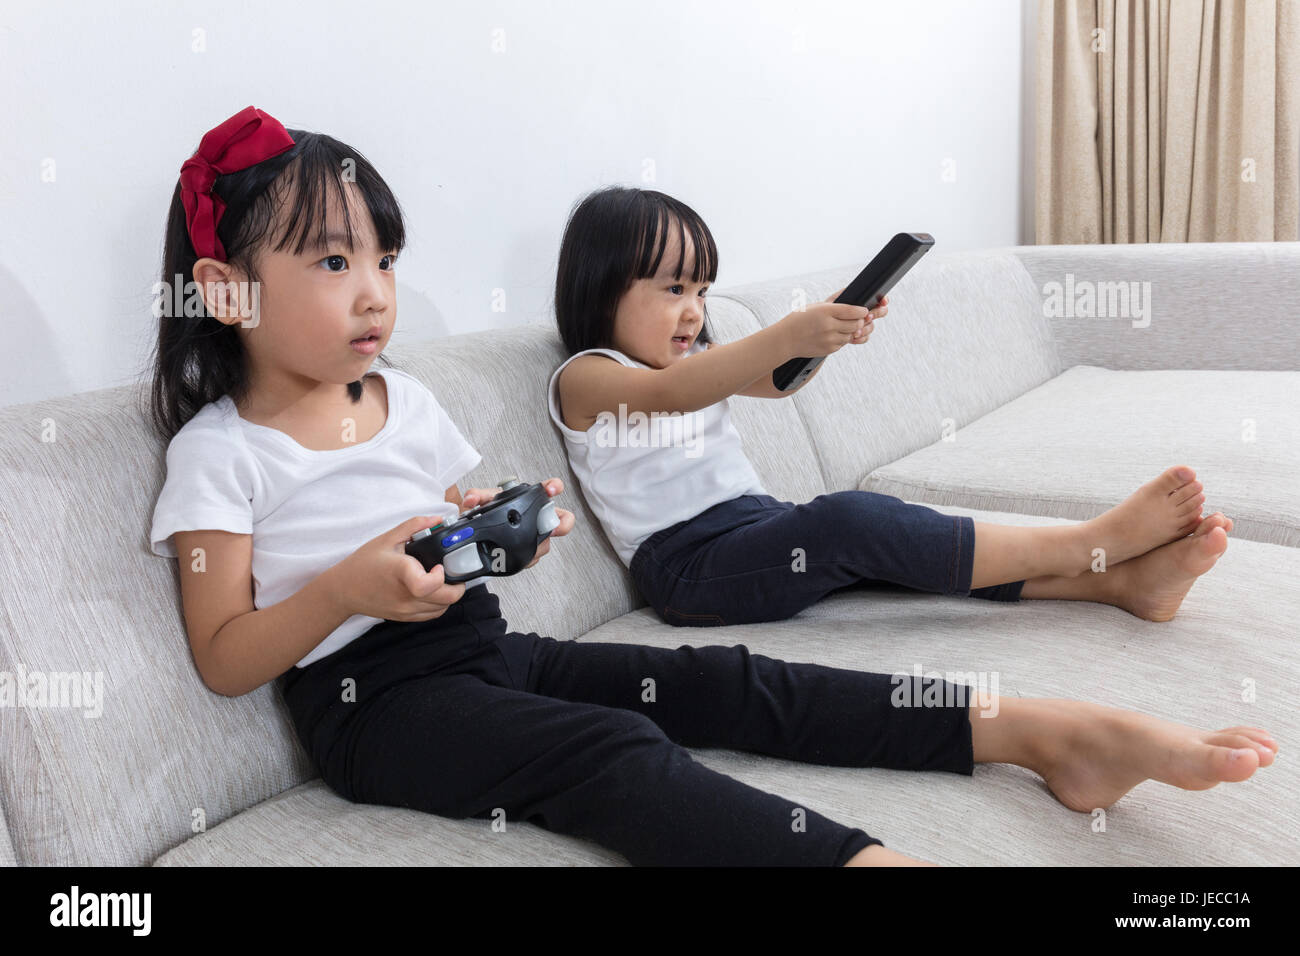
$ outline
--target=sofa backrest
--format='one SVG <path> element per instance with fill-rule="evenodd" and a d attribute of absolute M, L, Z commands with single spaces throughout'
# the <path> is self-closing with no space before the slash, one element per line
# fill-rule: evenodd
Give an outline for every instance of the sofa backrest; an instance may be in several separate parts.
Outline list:
<path fill-rule="evenodd" d="M 141 389 L 123 386 L 0 409 L 0 506 L 7 538 L 3 564 L 4 602 L 0 654 L 32 689 L 62 680 L 66 696 L 45 706 L 20 706 L 0 716 L 0 786 L 18 861 L 25 865 L 134 865 L 148 862 L 192 833 L 314 776 L 270 685 L 241 699 L 226 699 L 207 690 L 193 665 L 184 627 L 175 561 L 152 555 L 146 542 L 153 507 L 164 476 L 164 446 L 146 427 Z M 74 698 L 64 675 L 91 675 Z M 99 681 L 99 710 L 88 704 Z"/>
<path fill-rule="evenodd" d="M 196 671 L 186 637 L 175 560 L 153 556 L 146 541 L 153 507 L 165 476 L 165 446 L 147 427 L 143 386 L 124 386 L 0 409 L 0 524 L 5 534 L 0 612 L 0 670 L 38 680 L 84 672 L 101 681 L 100 713 L 87 706 L 29 706 L 0 710 L 0 793 L 16 862 L 27 865 L 145 865 L 196 832 L 316 776 L 272 683 L 236 699 L 208 691 Z M 565 356 L 553 325 L 535 324 L 389 349 L 392 364 L 416 376 L 436 395 L 484 460 L 461 488 L 492 485 L 506 473 L 531 481 L 561 476 L 567 488 L 558 503 L 578 515 L 576 530 L 527 574 L 490 581 L 511 628 L 571 639 L 644 603 L 584 502 L 546 409 L 545 386 Z M 824 490 L 807 433 L 790 403 L 736 398 L 735 421 L 760 477 L 773 494 L 803 500 Z M 723 303 L 710 309 L 714 332 L 722 342 L 758 330 L 757 320 L 743 308 Z"/>
<path fill-rule="evenodd" d="M 947 253 L 932 249 L 889 293 L 889 310 L 865 345 L 846 345 L 824 362 L 815 377 L 792 397 L 814 442 L 828 490 L 856 489 L 870 471 L 922 448 L 1045 382 L 1062 371 L 1049 322 L 1043 317 L 1036 288 L 1018 259 L 1009 250 Z M 728 289 L 722 294 L 746 306 L 765 327 L 778 322 L 800 303 L 824 300 L 849 283 L 865 263 Z"/>
<path fill-rule="evenodd" d="M 1297 304 L 1300 300 L 1300 242 L 1162 243 L 1009 247 L 1029 273 L 1053 329 L 1064 368 L 1082 364 L 1117 369 L 1294 370 L 1300 366 L 1300 339 L 1296 328 Z"/>

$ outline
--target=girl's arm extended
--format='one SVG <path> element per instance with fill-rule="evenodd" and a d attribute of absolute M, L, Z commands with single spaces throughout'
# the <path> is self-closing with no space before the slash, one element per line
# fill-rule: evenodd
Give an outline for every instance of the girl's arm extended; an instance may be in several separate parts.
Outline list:
<path fill-rule="evenodd" d="M 783 398 L 794 394 L 810 382 L 820 372 L 821 364 L 796 388 L 782 392 L 774 386 L 770 372 L 761 376 L 735 394 L 753 397 L 770 398 Z M 850 344 L 864 344 L 872 333 L 872 320 L 888 314 L 888 298 L 882 296 L 876 307 L 869 312 L 867 325 L 853 337 Z M 825 301 L 832 302 L 843 292 L 842 288 Z"/>
<path fill-rule="evenodd" d="M 585 432 L 603 411 L 618 412 L 620 405 L 626 405 L 626 412 L 694 412 L 728 398 L 794 356 L 788 326 L 777 323 L 730 344 L 713 346 L 662 369 L 631 368 L 600 354 L 583 356 L 570 363 L 559 379 L 560 398 L 566 425 Z"/>
<path fill-rule="evenodd" d="M 816 377 L 824 363 L 822 363 L 795 388 L 784 391 L 777 389 L 772 378 L 772 373 L 768 372 L 761 375 L 743 389 L 738 390 L 735 394 L 751 397 L 770 398 L 782 398 L 790 396 L 800 390 Z"/>
<path fill-rule="evenodd" d="M 660 369 L 630 367 L 601 354 L 579 356 L 566 367 L 559 380 L 560 401 L 565 424 L 577 431 L 587 431 L 602 413 L 686 413 L 700 410 L 732 396 L 795 356 L 828 356 L 847 343 L 865 325 L 870 309 L 834 302 L 818 302 L 792 313 L 777 322 L 735 342 L 714 346 Z"/>

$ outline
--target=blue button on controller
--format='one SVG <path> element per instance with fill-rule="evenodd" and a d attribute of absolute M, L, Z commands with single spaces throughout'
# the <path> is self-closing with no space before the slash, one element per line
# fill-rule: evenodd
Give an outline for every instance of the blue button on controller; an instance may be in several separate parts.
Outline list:
<path fill-rule="evenodd" d="M 443 548 L 449 548 L 473 535 L 474 531 L 473 527 L 467 527 L 443 538 L 441 542 Z"/>

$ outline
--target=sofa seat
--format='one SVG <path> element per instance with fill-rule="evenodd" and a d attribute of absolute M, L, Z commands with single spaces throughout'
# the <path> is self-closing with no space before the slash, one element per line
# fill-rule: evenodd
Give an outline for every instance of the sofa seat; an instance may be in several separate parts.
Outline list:
<path fill-rule="evenodd" d="M 1005 603 L 921 594 L 901 588 L 852 588 L 837 592 L 788 621 L 707 629 L 668 628 L 645 606 L 588 631 L 580 640 L 663 645 L 741 644 L 770 657 L 882 672 L 983 672 L 987 688 L 1003 695 L 1075 698 L 1131 709 L 1209 730 L 1241 724 L 1262 726 L 1283 742 L 1300 739 L 1300 718 L 1289 698 L 1300 677 L 1290 622 L 1300 614 L 1300 550 L 1236 539 L 1214 569 L 1197 583 L 1173 622 L 1148 623 L 1110 606 L 1051 601 Z M 781 794 L 848 825 L 859 826 L 898 851 L 943 864 L 1118 865 L 1252 865 L 1294 862 L 1295 836 L 1280 809 L 1300 802 L 1300 771 L 1284 745 L 1277 761 L 1248 781 L 1196 793 L 1146 781 L 1105 812 L 1105 832 L 1093 832 L 1093 817 L 1060 805 L 1034 773 L 1011 765 L 977 765 L 973 776 L 817 766 L 727 750 L 691 750 L 696 760 L 753 786 Z M 351 804 L 316 779 L 256 805 L 161 856 L 156 865 L 594 864 L 625 863 L 617 853 L 525 823 L 508 823 L 506 833 L 493 832 L 487 820 L 451 820 L 406 809 Z M 1063 519 L 945 507 L 945 512 L 1016 526 L 1062 524 Z M 1243 701 L 1243 681 L 1254 681 L 1254 701 Z"/>
<path fill-rule="evenodd" d="M 1001 695 L 1072 698 L 1131 709 L 1208 730 L 1245 724 L 1264 727 L 1282 744 L 1278 760 L 1245 782 L 1192 793 L 1149 781 L 1139 785 L 1106 813 L 1106 833 L 1093 833 L 1091 816 L 1069 810 L 1054 799 L 1036 774 L 1011 765 L 977 765 L 974 775 L 824 767 L 728 751 L 693 751 L 705 764 L 755 786 L 788 796 L 841 822 L 861 827 L 898 851 L 942 864 L 1139 865 L 1272 865 L 1295 862 L 1297 839 L 1288 808 L 1300 802 L 1300 772 L 1286 748 L 1300 730 L 1290 691 L 1300 682 L 1293 622 L 1300 613 L 1300 550 L 1235 539 L 1214 568 L 1197 582 L 1173 622 L 1148 623 L 1114 607 L 1062 601 L 1025 601 L 1015 604 L 920 594 L 899 588 L 855 588 L 833 594 L 786 622 L 703 629 L 669 629 L 646 607 L 589 631 L 581 640 L 658 645 L 745 644 L 751 651 L 776 658 L 881 672 L 996 672 Z M 1012 525 L 1063 524 L 1061 519 L 949 507 L 944 512 Z M 1255 701 L 1243 702 L 1243 681 L 1254 681 Z"/>
<path fill-rule="evenodd" d="M 1222 511 L 1234 520 L 1233 537 L 1300 547 L 1300 371 L 1122 371 L 1078 365 L 926 447 L 872 471 L 861 480 L 860 488 L 939 506 L 957 505 L 1084 520 L 1100 514 L 1171 464 L 1190 464 L 1205 487 L 1205 512 Z"/>
<path fill-rule="evenodd" d="M 154 866 L 413 866 L 436 865 L 469 866 L 605 865 L 626 863 L 622 856 L 589 841 L 550 832 L 527 822 L 507 821 L 505 831 L 494 831 L 489 819 L 455 820 L 405 808 L 352 803 L 336 794 L 319 777 L 262 802 L 185 841 L 155 860 Z"/>

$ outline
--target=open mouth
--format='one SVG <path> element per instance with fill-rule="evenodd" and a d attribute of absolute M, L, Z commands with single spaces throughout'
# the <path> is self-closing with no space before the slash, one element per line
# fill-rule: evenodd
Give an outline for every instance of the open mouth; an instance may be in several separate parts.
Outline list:
<path fill-rule="evenodd" d="M 692 336 L 675 336 L 673 339 L 674 344 L 681 348 L 689 347 L 692 340 Z"/>
<path fill-rule="evenodd" d="M 352 340 L 350 345 L 353 350 L 361 354 L 372 355 L 376 353 L 378 349 L 381 336 L 373 333 L 368 335 Z"/>

